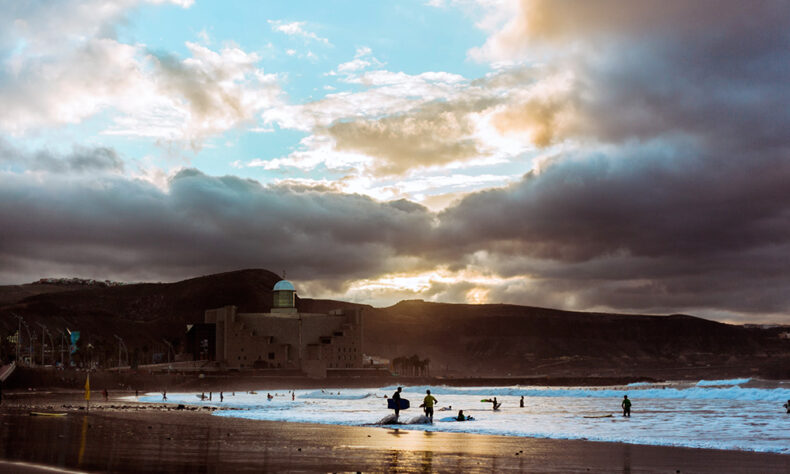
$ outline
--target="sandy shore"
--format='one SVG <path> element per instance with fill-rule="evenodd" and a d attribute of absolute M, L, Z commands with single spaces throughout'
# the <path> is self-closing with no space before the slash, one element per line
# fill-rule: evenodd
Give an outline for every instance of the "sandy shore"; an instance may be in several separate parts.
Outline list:
<path fill-rule="evenodd" d="M 667 473 L 790 472 L 790 456 L 774 454 L 528 438 L 258 421 L 212 416 L 210 410 L 177 410 L 171 405 L 129 402 L 116 398 L 106 402 L 94 401 L 89 412 L 77 408 L 84 405 L 78 392 L 64 393 L 6 394 L 0 411 L 2 444 L 0 458 L 82 471 L 125 472 L 307 472 L 503 472 L 663 472 Z M 66 413 L 63 417 L 29 416 L 30 410 Z M 6 465 L 0 464 L 0 469 L 11 469 Z"/>

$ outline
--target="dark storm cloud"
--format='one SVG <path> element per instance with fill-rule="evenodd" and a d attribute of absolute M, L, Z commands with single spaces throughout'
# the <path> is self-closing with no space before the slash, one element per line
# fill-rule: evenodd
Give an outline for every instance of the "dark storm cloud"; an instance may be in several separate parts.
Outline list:
<path fill-rule="evenodd" d="M 651 149 L 645 146 L 623 147 L 608 155 L 595 153 L 561 159 L 511 187 L 474 194 L 439 215 L 443 258 L 450 261 L 485 250 L 491 257 L 483 264 L 504 276 L 527 274 L 545 284 L 549 301 L 561 295 L 573 295 L 574 305 L 584 308 L 593 306 L 634 309 L 718 307 L 741 311 L 779 312 L 790 308 L 790 295 L 785 295 L 790 278 L 785 269 L 790 267 L 790 159 L 780 154 L 767 152 L 740 156 L 738 160 L 710 155 L 689 146 L 671 147 L 666 142 Z M 536 301 L 524 296 L 521 301 Z"/>
<path fill-rule="evenodd" d="M 363 196 L 263 186 L 256 182 L 235 177 L 209 177 L 196 170 L 183 170 L 170 179 L 168 193 L 144 182 L 107 174 L 90 177 L 47 175 L 46 179 L 11 173 L 5 174 L 0 192 L 0 225 L 4 230 L 0 247 L 0 264 L 3 280 L 18 280 L 21 275 L 42 276 L 55 272 L 72 272 L 80 275 L 129 279 L 190 277 L 197 274 L 249 267 L 263 267 L 278 271 L 284 269 L 298 279 L 337 279 L 374 275 L 388 270 L 401 253 L 407 253 L 410 242 L 424 240 L 431 226 L 431 215 L 421 206 L 403 202 L 379 203 Z"/>

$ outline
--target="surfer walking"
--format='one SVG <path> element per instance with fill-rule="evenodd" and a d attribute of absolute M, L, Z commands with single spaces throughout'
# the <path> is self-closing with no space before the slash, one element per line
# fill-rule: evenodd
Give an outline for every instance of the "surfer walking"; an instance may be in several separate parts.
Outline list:
<path fill-rule="evenodd" d="M 438 402 L 436 398 L 432 396 L 430 390 L 426 390 L 426 395 L 423 402 L 424 410 L 426 416 L 433 422 L 434 404 Z"/>
<path fill-rule="evenodd" d="M 394 399 L 394 405 L 393 403 L 396 419 L 396 421 L 399 416 L 400 406 L 402 387 L 398 387 L 391 398 L 393 401 Z"/>
<path fill-rule="evenodd" d="M 629 400 L 627 395 L 624 395 L 623 400 L 621 404 L 621 406 L 623 410 L 623 416 L 626 417 L 630 417 L 631 401 Z"/>
<path fill-rule="evenodd" d="M 520 399 L 520 405 L 519 403 L 520 408 L 524 408 L 525 404 L 524 398 L 523 394 Z"/>

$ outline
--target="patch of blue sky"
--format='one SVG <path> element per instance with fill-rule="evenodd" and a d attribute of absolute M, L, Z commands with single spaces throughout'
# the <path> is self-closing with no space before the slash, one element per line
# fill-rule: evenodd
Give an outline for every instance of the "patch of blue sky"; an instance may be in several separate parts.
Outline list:
<path fill-rule="evenodd" d="M 347 1 L 335 2 L 264 2 L 248 0 L 230 3 L 197 0 L 188 10 L 170 5 L 145 5 L 134 11 L 119 32 L 120 40 L 144 43 L 152 51 L 167 51 L 185 58 L 189 56 L 185 41 L 202 42 L 201 36 L 204 31 L 210 39 L 210 47 L 217 48 L 230 41 L 248 52 L 254 52 L 261 57 L 260 67 L 267 73 L 287 73 L 283 86 L 291 101 L 298 103 L 324 97 L 324 85 L 350 90 L 357 88 L 325 75 L 341 63 L 352 60 L 358 48 L 369 47 L 374 57 L 385 63 L 383 67 L 391 71 L 417 74 L 428 71 L 445 71 L 471 78 L 485 74 L 487 67 L 467 59 L 466 51 L 485 42 L 484 32 L 476 28 L 472 20 L 457 9 L 429 7 L 420 1 L 394 2 Z M 286 23 L 303 22 L 303 30 L 327 41 L 296 34 L 290 35 L 274 30 L 270 21 Z"/>
<path fill-rule="evenodd" d="M 255 159 L 266 161 L 286 156 L 297 148 L 299 141 L 308 133 L 290 130 L 278 130 L 269 133 L 247 132 L 243 129 L 229 131 L 221 136 L 210 139 L 192 158 L 192 165 L 210 174 L 226 174 L 231 173 L 243 176 L 251 176 L 249 172 L 244 173 L 245 167 L 236 168 L 233 164 L 237 162 L 244 165 Z M 274 172 L 266 175 L 275 176 Z"/>

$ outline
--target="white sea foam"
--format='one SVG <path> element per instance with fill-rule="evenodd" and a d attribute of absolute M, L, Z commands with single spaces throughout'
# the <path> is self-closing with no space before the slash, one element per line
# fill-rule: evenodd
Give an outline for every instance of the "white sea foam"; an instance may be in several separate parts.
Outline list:
<path fill-rule="evenodd" d="M 700 386 L 725 386 L 740 385 L 748 383 L 752 379 L 746 378 L 741 378 L 737 379 L 715 380 L 701 380 L 695 385 Z"/>
<path fill-rule="evenodd" d="M 685 383 L 655 385 L 611 387 L 464 387 L 426 386 L 404 387 L 403 398 L 410 399 L 415 408 L 401 411 L 400 428 L 549 438 L 578 439 L 660 445 L 760 451 L 790 454 L 790 417 L 781 406 L 790 396 L 788 388 L 744 388 L 727 381 L 728 386 Z M 199 400 L 194 394 L 168 393 L 168 402 L 241 408 L 217 411 L 214 415 L 264 420 L 350 425 L 392 424 L 383 396 L 394 392 L 395 386 L 385 388 L 314 390 L 297 390 L 293 401 L 289 393 L 272 393 L 274 400 L 267 400 L 266 393 L 252 394 L 239 392 L 235 396 L 226 392 L 224 402 Z M 458 423 L 450 416 L 435 420 L 434 424 L 424 424 L 417 406 L 429 387 L 441 406 L 453 405 L 452 416 L 460 409 L 476 418 L 473 423 Z M 631 419 L 620 417 L 620 402 L 625 393 L 633 400 Z M 504 404 L 498 412 L 492 412 L 490 404 L 480 400 L 494 395 Z M 161 394 L 147 394 L 142 401 L 161 402 Z M 525 408 L 518 408 L 519 398 L 525 396 Z"/>

